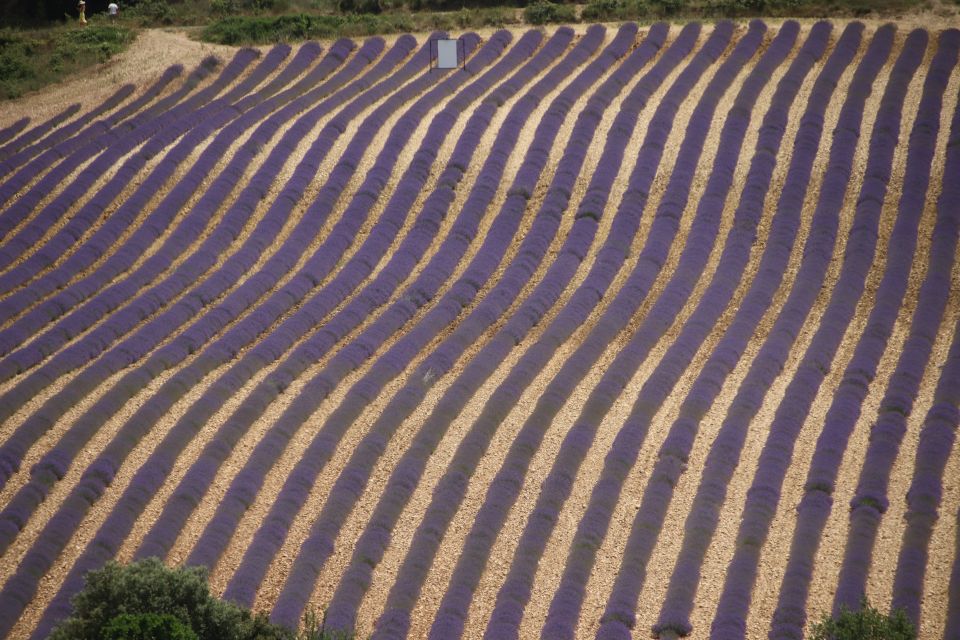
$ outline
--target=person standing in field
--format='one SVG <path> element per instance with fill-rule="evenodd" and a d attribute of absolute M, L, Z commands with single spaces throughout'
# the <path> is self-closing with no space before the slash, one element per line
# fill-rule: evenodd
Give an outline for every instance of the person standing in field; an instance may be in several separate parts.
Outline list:
<path fill-rule="evenodd" d="M 79 0 L 77 7 L 79 14 L 79 23 L 86 26 L 87 22 L 85 16 L 85 12 L 86 4 L 85 0 Z"/>
<path fill-rule="evenodd" d="M 118 15 L 119 9 L 118 5 L 114 2 L 110 2 L 108 5 L 107 10 L 109 17 L 111 21 L 115 21 Z"/>

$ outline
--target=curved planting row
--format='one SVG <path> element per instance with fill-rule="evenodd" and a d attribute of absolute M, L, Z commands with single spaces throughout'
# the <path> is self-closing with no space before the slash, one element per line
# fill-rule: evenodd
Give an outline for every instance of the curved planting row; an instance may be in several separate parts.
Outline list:
<path fill-rule="evenodd" d="M 131 394 L 130 386 L 135 385 L 141 388 L 149 379 L 143 376 L 157 373 L 149 367 L 155 355 L 139 369 L 144 373 L 134 372 L 125 377 L 132 382 L 126 385 L 122 382 L 116 386 L 76 423 L 71 430 L 59 443 L 56 451 L 51 451 L 31 471 L 32 481 L 20 491 L 11 503 L 14 508 L 13 516 L 22 520 L 24 514 L 46 491 L 51 482 L 51 473 L 60 478 L 65 471 L 64 467 L 102 423 L 105 417 L 117 411 Z M 143 417 L 134 416 L 128 424 L 130 428 L 121 431 L 107 450 L 115 455 L 106 458 L 102 456 L 84 475 L 87 487 L 77 494 L 79 504 L 68 509 L 63 508 L 57 513 L 65 519 L 75 520 L 83 515 L 93 499 L 104 491 L 106 484 L 125 457 L 117 451 L 129 450 L 139 439 L 135 435 L 144 431 Z M 202 379 L 204 372 L 196 366 L 191 378 L 182 372 L 171 382 L 174 388 L 184 389 Z M 67 539 L 72 528 L 62 522 L 47 527 L 56 531 L 58 537 Z M 175 342 L 166 348 L 177 347 L 180 353 L 174 352 L 180 360 L 188 355 L 189 342 L 181 341 L 182 347 Z M 171 400 L 171 393 L 158 399 L 165 404 Z M 393 107 L 389 101 L 384 106 L 387 114 Z M 367 121 L 377 122 L 376 111 Z M 201 359 L 204 365 L 211 367 L 210 359 Z M 335 183 L 337 189 L 343 189 L 343 182 Z M 402 104 L 404 100 L 401 90 L 398 101 Z M 358 144 L 367 145 L 361 138 L 357 138 Z M 242 345 L 233 345 L 234 354 Z M 330 203 L 318 200 L 328 207 Z M 222 313 L 216 319 L 223 320 Z"/>
<path fill-rule="evenodd" d="M 204 179 L 239 137 L 256 124 L 261 123 L 207 189 L 191 212 L 165 242 L 168 263 L 176 254 L 170 250 L 183 245 L 185 234 L 200 235 L 210 217 L 237 185 L 247 167 L 280 126 L 337 85 L 330 82 L 314 87 L 342 62 L 353 47 L 347 42 L 335 43 L 325 58 L 293 86 L 272 96 L 268 89 L 246 97 L 236 108 L 245 113 L 222 128 L 203 150 L 197 160 L 151 213 L 140 222 L 132 235 L 121 243 L 121 238 L 185 156 L 223 123 L 212 119 L 193 129 L 169 152 L 141 185 L 79 249 L 55 268 L 5 300 L 2 308 L 8 318 L 65 286 L 63 293 L 32 309 L 0 334 L 0 352 L 6 353 L 22 343 L 37 328 L 67 312 L 126 271 L 162 234 L 190 197 L 198 191 Z M 122 300 L 115 297 L 108 304 L 100 297 L 96 315 L 92 313 L 75 313 L 40 335 L 29 345 L 4 359 L 3 364 L 7 372 L 28 370 L 40 362 L 44 354 L 56 351 L 68 340 L 86 330 L 106 313 L 120 305 Z M 281 87 L 309 67 L 320 53 L 320 47 L 306 45 L 271 84 Z M 136 293 L 136 282 L 146 282 L 147 274 L 140 272 L 125 279 L 125 290 Z M 77 274 L 102 260 L 94 272 L 71 284 Z M 285 107 L 279 113 L 269 116 L 277 107 Z"/>
<path fill-rule="evenodd" d="M 763 123 L 743 192 L 750 195 L 741 199 L 713 280 L 683 330 L 641 390 L 633 409 L 613 442 L 576 533 L 559 587 L 552 600 L 542 635 L 546 637 L 573 637 L 588 579 L 600 544 L 604 537 L 628 472 L 634 463 L 653 417 L 676 383 L 677 379 L 732 296 L 748 258 L 750 246 L 762 213 L 762 204 L 771 179 L 778 148 L 783 135 L 790 106 L 804 78 L 825 47 L 830 31 L 829 25 L 821 23 L 813 28 L 800 52 L 779 84 Z M 784 26 L 746 82 L 724 126 L 724 133 L 711 177 L 700 207 L 712 209 L 713 218 L 719 218 L 740 152 L 741 142 L 733 138 L 741 136 L 749 123 L 750 108 L 773 69 L 781 63 L 792 48 L 799 27 L 789 22 Z M 658 318 L 662 305 L 657 303 L 630 344 L 640 338 L 654 318 L 668 325 L 674 313 Z M 680 285 L 683 271 L 678 270 L 667 289 Z M 691 288 L 693 280 L 688 277 L 684 287 Z M 665 290 L 660 300 L 671 299 Z M 716 229 L 717 221 L 705 226 Z"/>
<path fill-rule="evenodd" d="M 764 394 L 784 365 L 795 338 L 819 291 L 832 253 L 839 216 L 851 168 L 864 106 L 873 84 L 891 49 L 894 29 L 888 26 L 877 32 L 856 72 L 848 91 L 831 146 L 830 157 L 796 282 L 773 327 L 739 389 L 708 455 L 694 502 L 688 512 L 682 549 L 675 565 L 654 632 L 661 635 L 672 633 L 686 635 L 693 629 L 689 621 L 700 576 L 700 567 L 717 524 L 719 512 L 746 436 L 747 426 L 762 404 Z M 828 61 L 842 68 L 854 54 L 859 34 L 858 29 L 845 43 L 849 48 L 835 60 Z"/>
<path fill-rule="evenodd" d="M 753 482 L 748 492 L 734 554 L 729 566 L 728 576 L 737 575 L 736 582 L 727 577 L 711 631 L 713 638 L 741 638 L 745 636 L 746 618 L 759 561 L 758 542 L 765 541 L 779 501 L 780 493 L 799 431 L 836 354 L 864 288 L 867 275 L 875 255 L 879 222 L 889 182 L 894 151 L 898 144 L 904 99 L 910 81 L 922 61 L 927 44 L 927 33 L 917 29 L 909 35 L 889 77 L 874 124 L 867 159 L 867 164 L 851 228 L 847 236 L 841 271 L 828 305 L 821 318 L 819 327 L 779 405 L 760 456 Z M 889 258 L 886 264 L 887 272 L 901 269 L 903 264 Z M 888 292 L 881 287 L 877 295 Z"/>
<path fill-rule="evenodd" d="M 944 484 L 944 469 L 956 438 L 956 430 L 960 420 L 958 394 L 960 379 L 957 369 L 960 358 L 960 344 L 956 329 L 947 362 L 941 370 L 933 404 L 927 413 L 920 433 L 911 484 L 906 494 L 906 520 L 893 588 L 892 606 L 902 608 L 914 624 L 919 625 L 921 605 L 930 541 L 938 515 Z M 936 337 L 935 312 L 929 319 L 923 309 L 939 309 L 942 316 L 946 294 L 940 289 L 949 289 L 948 276 L 953 259 L 956 240 L 957 215 L 960 209 L 960 185 L 956 180 L 945 183 L 938 202 L 938 222 L 933 236 L 937 249 L 931 248 L 931 265 L 921 290 L 906 346 L 914 342 L 929 359 L 928 341 L 932 344 Z M 953 175 L 960 161 L 960 102 L 955 107 L 943 175 Z M 903 357 L 894 376 L 909 384 L 907 376 L 922 379 L 922 366 Z M 952 30 L 942 34 L 939 55 L 945 58 L 956 54 L 958 33 Z M 960 632 L 955 615 L 946 632 L 947 638 Z M 927 81 L 931 84 L 942 82 L 940 69 Z M 951 586 L 951 609 L 957 608 L 956 590 Z M 932 117 L 926 125 L 935 131 L 939 124 Z M 890 390 L 895 388 L 891 377 Z M 954 566 L 960 566 L 955 558 Z"/>
<path fill-rule="evenodd" d="M 51 131 L 76 114 L 81 108 L 80 103 L 74 103 L 44 122 L 37 125 L 6 144 L 0 150 L 0 160 L 5 160 L 13 154 L 41 139 Z M 23 119 L 7 128 L 13 130 L 22 122 L 18 129 L 24 128 L 28 122 Z"/>
<path fill-rule="evenodd" d="M 529 33 L 501 60 L 466 89 L 455 96 L 434 119 L 403 180 L 404 190 L 391 199 L 352 261 L 356 264 L 374 261 L 364 255 L 374 248 L 373 237 L 388 244 L 400 228 L 413 199 L 423 187 L 431 166 L 457 114 L 504 76 L 505 70 L 533 54 L 539 44 L 540 34 Z M 333 343 L 350 332 L 359 321 L 389 301 L 401 279 L 420 261 L 433 239 L 446 212 L 446 207 L 435 207 L 429 199 L 384 268 L 335 315 L 318 326 L 314 332 L 297 350 L 310 349 L 316 355 L 329 351 Z M 212 439 L 180 483 L 138 551 L 137 556 L 166 556 L 187 518 L 209 487 L 219 466 L 254 421 L 241 408 Z M 242 480 L 236 478 L 219 504 L 214 522 L 208 525 L 194 548 L 192 563 L 214 566 L 237 521 L 252 499 L 251 491 L 260 481 L 241 472 Z M 268 435 L 261 440 L 247 465 L 256 473 L 266 473 L 271 465 L 262 452 L 278 453 L 283 448 Z M 462 176 L 461 167 L 469 166 L 469 156 L 455 153 L 450 162 L 456 174 L 446 173 L 447 180 L 440 179 L 442 194 L 451 194 Z M 526 65 L 534 69 L 548 62 L 565 48 L 569 40 L 568 36 L 556 38 Z M 273 401 L 273 377 L 246 398 L 243 407 Z M 215 384 L 207 393 L 236 393 L 237 389 Z M 252 364 L 243 375 L 243 382 L 268 362 Z M 289 362 L 282 362 L 279 369 L 285 375 L 296 376 Z M 464 131 L 466 139 L 483 134 L 481 128 Z M 349 289 L 352 283 L 339 284 L 335 279 L 329 287 Z M 290 319 L 308 312 L 312 299 Z M 292 347 L 292 341 L 276 349 L 281 353 Z M 369 353 L 375 352 L 379 344 L 364 345 Z M 222 381 L 237 379 L 228 373 Z"/>
<path fill-rule="evenodd" d="M 387 382 L 405 369 L 416 354 L 462 313 L 488 284 L 516 234 L 520 221 L 547 162 L 549 151 L 574 100 L 608 69 L 611 62 L 625 55 L 635 36 L 634 29 L 621 30 L 600 57 L 586 67 L 554 98 L 536 128 L 534 139 L 483 242 L 458 279 L 423 319 L 396 342 L 351 389 L 334 414 L 329 417 L 310 450 L 321 448 L 327 434 L 342 417 L 359 417 L 365 404 L 364 396 L 369 392 L 379 393 Z M 302 545 L 273 612 L 273 618 L 283 623 L 295 622 L 306 604 L 319 572 L 332 552 L 337 535 L 364 488 L 373 468 L 402 423 L 424 399 L 427 389 L 447 372 L 468 344 L 458 340 L 454 343 L 446 341 L 419 364 L 413 378 L 393 397 L 384 412 L 357 446 L 335 482 L 322 510 Z M 581 65 L 600 45 L 604 32 L 600 27 L 592 27 L 569 56 L 542 78 L 510 112 L 499 131 L 493 149 L 503 148 L 502 158 L 530 117 L 530 113 L 544 95 Z M 353 588 L 345 599 L 335 597 L 327 614 L 327 626 L 338 629 L 352 628 L 352 609 L 344 600 L 352 600 L 363 593 L 364 577 L 353 581 L 348 577 L 341 583 Z M 320 466 L 299 464 L 290 475 L 300 480 L 308 473 L 319 473 Z M 411 291 L 422 296 L 431 296 L 429 279 L 411 286 Z M 328 459 L 334 453 L 331 448 L 322 455 Z M 307 496 L 301 493 L 297 498 L 301 505 Z"/>
<path fill-rule="evenodd" d="M 591 97 L 589 105 L 578 118 L 560 165 L 536 215 L 514 258 L 505 269 L 502 276 L 454 332 L 424 359 L 364 440 L 338 480 L 337 486 L 347 497 L 339 499 L 337 512 L 325 507 L 299 557 L 307 559 L 310 548 L 330 549 L 346 515 L 361 494 L 346 481 L 351 477 L 367 474 L 382 452 L 382 447 L 423 399 L 429 386 L 446 374 L 463 353 L 511 303 L 542 260 L 556 232 L 559 221 L 600 116 L 615 92 L 622 89 L 627 71 L 642 67 L 662 44 L 667 29 L 662 24 L 652 30 L 642 46 L 633 53 L 632 62 L 618 68 Z M 365 532 L 356 546 L 350 563 L 332 599 L 327 616 L 328 624 L 334 629 L 349 629 L 353 627 L 358 607 L 369 583 L 371 571 L 382 557 L 386 541 L 382 534 L 391 530 L 409 494 L 396 494 L 410 489 L 410 473 L 422 474 L 421 460 L 410 459 L 415 449 L 424 447 L 424 438 L 436 439 L 439 435 L 424 428 L 419 431 L 413 445 L 396 468 L 404 482 L 398 487 L 395 472 Z M 563 120 L 572 103 L 571 98 L 584 93 L 591 83 L 627 53 L 636 33 L 635 26 L 629 25 L 622 29 L 601 56 L 584 69 L 555 99 L 538 127 L 533 149 L 548 149 L 554 137 L 542 134 Z M 422 324 L 412 330 L 392 351 L 403 349 L 432 318 L 428 316 Z M 532 189 L 519 179 L 529 180 L 532 173 L 522 169 L 510 190 Z M 457 296 L 448 295 L 444 302 L 450 307 L 444 320 L 450 322 L 456 315 Z M 551 84 L 548 75 L 537 86 Z M 457 285 L 469 282 L 466 273 Z M 524 202 L 515 200 L 514 207 Z"/>
<path fill-rule="evenodd" d="M 256 372 L 250 366 L 257 362 L 259 367 L 278 358 L 297 337 L 291 329 L 309 326 L 316 321 L 309 319 L 323 316 L 339 302 L 330 295 L 319 295 L 311 299 L 287 320 L 270 334 L 273 340 L 260 343 L 223 378 L 219 389 L 214 388 L 213 403 L 206 398 L 193 405 L 187 415 L 179 422 L 142 469 L 137 482 L 124 494 L 124 501 L 128 504 L 126 516 L 135 518 L 152 492 L 148 488 L 156 477 L 150 469 L 156 465 L 171 466 L 178 454 L 202 424 L 196 414 L 210 413 L 219 406 L 224 384 L 229 388 L 243 375 L 247 379 Z M 278 317 L 290 308 L 291 302 L 305 296 L 304 291 L 296 292 L 306 283 L 320 282 L 333 265 L 328 262 L 337 256 L 331 249 L 345 249 L 351 236 L 343 237 L 343 233 L 355 234 L 376 195 L 377 185 L 368 181 L 366 188 L 359 191 L 364 197 L 356 200 L 328 240 L 290 283 L 272 296 L 271 300 L 246 319 L 256 323 Z M 226 333 L 197 360 L 168 381 L 172 389 L 181 389 L 197 382 L 216 364 L 216 358 L 228 360 L 259 333 L 255 324 L 252 331 L 241 323 Z M 401 134 L 388 141 L 379 161 L 392 163 L 396 160 L 397 152 L 415 128 L 417 120 L 428 106 L 436 101 L 438 91 L 450 91 L 465 79 L 463 75 L 457 75 L 444 82 L 418 101 L 399 122 L 395 131 Z M 351 145 L 343 157 L 350 157 L 351 149 L 358 159 L 376 129 L 373 125 L 418 91 L 436 82 L 435 76 L 423 76 L 394 95 L 368 118 L 353 141 L 363 146 Z M 501 34 L 484 47 L 471 63 L 481 68 L 498 55 L 507 42 L 506 34 Z M 125 425 L 123 439 L 111 445 L 114 457 L 118 451 L 128 450 L 137 442 L 132 437 L 144 433 L 142 425 L 135 420 L 136 416 Z M 371 243 L 364 256 L 362 252 L 350 259 L 361 267 L 353 272 L 363 274 L 364 265 L 376 264 L 377 256 L 373 252 L 384 250 L 384 246 Z M 330 208 L 337 195 L 327 201 L 322 191 L 317 200 L 319 213 Z M 422 53 L 425 49 L 406 66 L 412 69 L 425 63 Z M 341 190 L 349 173 L 338 181 L 333 175 L 329 184 Z M 332 287 L 333 295 L 343 296 L 352 287 Z M 159 394 L 153 399 L 165 405 L 170 399 L 169 394 Z M 268 389 L 272 399 L 283 389 L 271 384 Z M 356 167 L 341 160 L 339 165 L 351 173 Z M 279 262 L 280 266 L 291 257 L 288 253 Z M 390 173 L 390 164 L 378 171 Z M 269 314 L 271 301 L 276 311 Z M 261 279 L 254 284 L 263 285 L 265 278 Z M 367 175 L 376 175 L 377 167 Z M 127 529 L 132 523 L 129 519 Z"/>
<path fill-rule="evenodd" d="M 254 50 L 245 49 L 238 52 L 233 59 L 213 81 L 198 91 L 193 90 L 220 66 L 220 61 L 212 56 L 203 60 L 177 90 L 127 122 L 87 143 L 51 168 L 24 193 L 17 194 L 43 168 L 44 158 L 37 158 L 0 184 L 0 202 L 6 203 L 15 195 L 19 195 L 0 216 L 0 236 L 4 237 L 3 266 L 8 265 L 19 252 L 30 247 L 28 240 L 42 236 L 49 224 L 57 221 L 77 201 L 84 197 L 93 183 L 134 149 L 162 131 L 186 130 L 173 125 L 190 117 L 194 123 L 207 106 L 214 105 L 210 112 L 224 107 L 224 101 L 215 97 L 226 88 L 259 56 Z M 89 161 L 77 177 L 66 185 L 60 193 L 40 210 L 34 213 L 35 208 L 84 163 Z M 8 248 L 9 236 L 29 215 L 33 224 L 29 233 L 20 233 L 19 242 Z M 114 195 L 125 182 L 117 172 L 112 181 Z M 147 158 L 141 153 L 130 159 L 128 166 L 132 171 L 136 157 L 142 167 Z"/>
<path fill-rule="evenodd" d="M 538 563 L 554 530 L 559 514 L 568 498 L 578 471 L 596 436 L 599 424 L 649 351 L 680 311 L 698 279 L 702 276 L 720 220 L 754 102 L 772 73 L 790 50 L 798 27 L 792 23 L 783 28 L 745 80 L 721 131 L 718 154 L 679 262 L 665 288 L 637 331 L 619 352 L 587 399 L 573 426 L 564 437 L 513 555 L 509 572 L 498 593 L 495 607 L 485 634 L 486 638 L 517 637 L 524 609 L 529 600 Z M 662 216 L 668 207 L 674 207 L 670 214 L 678 219 L 686 205 L 687 196 L 678 184 L 692 179 L 713 114 L 711 101 L 717 101 L 748 60 L 753 56 L 767 28 L 756 20 L 717 72 L 705 90 L 689 124 L 669 185 L 657 213 Z M 576 630 L 572 627 L 545 631 L 551 637 L 571 637 Z M 619 307 L 619 300 L 615 299 L 612 307 Z"/>
<path fill-rule="evenodd" d="M 190 75 L 176 64 L 139 88 L 125 84 L 28 130 L 29 119 L 0 123 L 0 556 L 0 637 L 43 639 L 65 615 L 87 572 L 115 558 L 177 557 L 209 569 L 222 596 L 294 628 L 305 611 L 323 609 L 325 631 L 387 638 L 630 638 L 645 624 L 661 639 L 697 634 L 741 639 L 760 622 L 772 638 L 800 638 L 825 598 L 809 596 L 815 577 L 833 581 L 834 609 L 892 598 L 927 638 L 960 630 L 960 558 L 935 544 L 953 530 L 938 511 L 956 508 L 951 464 L 958 423 L 959 336 L 949 336 L 958 232 L 956 79 L 960 31 L 896 33 L 849 22 L 834 39 L 831 24 L 755 23 L 568 29 L 463 36 L 466 68 L 428 71 L 431 42 L 400 35 L 389 48 L 381 38 L 241 51 L 219 73 L 209 57 Z M 856 488 L 840 465 L 853 442 L 867 442 Z M 900 543 L 896 573 L 874 570 L 890 531 Z M 911 410 L 933 397 L 916 439 L 901 452 Z M 786 518 L 793 528 L 790 549 L 771 550 L 770 528 Z M 853 494 L 849 518 L 830 513 L 835 490 Z M 905 522 L 881 521 L 889 501 L 905 499 Z M 836 554 L 839 576 L 818 564 Z"/>
<path fill-rule="evenodd" d="M 23 117 L 0 130 L 0 146 L 0 155 L 6 156 L 11 150 L 18 147 L 17 142 L 11 142 L 30 122 L 30 117 Z"/>
<path fill-rule="evenodd" d="M 943 97 L 950 74 L 957 61 L 958 50 L 957 31 L 943 33 L 927 75 L 919 108 L 910 136 L 905 178 L 896 224 L 892 231 L 887 252 L 887 266 L 876 295 L 876 301 L 861 338 L 828 410 L 804 487 L 805 492 L 797 508 L 797 524 L 770 634 L 770 638 L 801 637 L 806 619 L 805 608 L 814 561 L 821 535 L 831 508 L 831 497 L 844 452 L 896 320 L 906 290 L 917 241 L 919 220 L 930 180 L 931 165 L 939 126 Z M 949 272 L 952 252 L 945 272 L 940 265 L 928 272 L 929 277 L 942 281 L 922 289 L 915 317 L 932 319 L 935 334 L 947 291 L 933 293 Z M 910 374 L 919 378 L 928 358 L 907 346 L 904 351 L 909 354 Z M 892 132 L 900 127 L 897 105 L 890 104 L 885 117 Z M 917 41 L 925 36 L 918 33 L 910 36 Z M 934 243 L 943 234 L 935 230 Z M 938 314 L 936 302 L 942 297 Z M 937 299 L 927 299 L 932 293 Z M 886 185 L 875 185 L 878 190 Z M 859 606 L 859 599 L 852 606 Z"/>

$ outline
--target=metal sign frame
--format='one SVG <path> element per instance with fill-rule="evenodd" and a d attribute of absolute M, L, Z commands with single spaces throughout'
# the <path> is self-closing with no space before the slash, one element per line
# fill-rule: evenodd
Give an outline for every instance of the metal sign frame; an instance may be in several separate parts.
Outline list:
<path fill-rule="evenodd" d="M 452 69 L 459 68 L 465 70 L 466 57 L 465 50 L 465 43 L 462 37 L 454 39 L 450 38 L 435 38 L 430 40 L 430 44 L 429 51 L 430 55 L 429 66 L 429 71 L 432 72 L 434 68 L 440 69 L 439 64 L 439 43 L 442 41 L 452 41 L 456 42 L 456 46 L 458 61 L 458 67 L 443 67 L 442 69 Z"/>

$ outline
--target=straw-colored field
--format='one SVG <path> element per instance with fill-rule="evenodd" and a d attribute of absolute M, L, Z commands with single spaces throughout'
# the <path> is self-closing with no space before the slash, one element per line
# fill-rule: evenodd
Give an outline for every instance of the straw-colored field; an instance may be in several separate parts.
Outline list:
<path fill-rule="evenodd" d="M 960 417 L 960 33 L 951 20 L 919 16 L 897 23 L 769 22 L 560 28 L 462 35 L 465 69 L 430 71 L 430 34 L 246 50 L 201 45 L 172 32 L 148 31 L 110 66 L 2 107 L 0 132 L 0 637 L 41 639 L 65 616 L 89 569 L 148 556 L 208 567 L 214 592 L 294 627 L 308 608 L 325 612 L 327 628 L 373 638 L 647 638 L 801 638 L 806 624 L 866 596 L 880 610 L 903 607 L 923 638 L 960 638 L 960 448 L 953 442 Z"/>

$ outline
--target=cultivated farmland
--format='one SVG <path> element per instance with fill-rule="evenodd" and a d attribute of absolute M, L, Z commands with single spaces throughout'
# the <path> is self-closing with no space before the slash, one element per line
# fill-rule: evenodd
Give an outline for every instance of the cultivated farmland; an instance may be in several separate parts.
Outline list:
<path fill-rule="evenodd" d="M 464 69 L 428 71 L 432 34 L 249 49 L 183 47 L 183 64 L 137 53 L 173 35 L 147 34 L 121 60 L 121 72 L 100 71 L 86 92 L 78 81 L 2 108 L 0 124 L 0 638 L 43 639 L 67 614 L 86 572 L 114 559 L 162 558 L 169 564 L 204 565 L 216 593 L 294 628 L 307 610 L 324 611 L 327 628 L 373 638 L 667 638 L 801 638 L 811 621 L 868 597 L 879 609 L 903 608 L 925 638 L 960 639 L 960 447 L 954 446 L 960 415 L 960 30 L 874 22 L 749 23 L 622 25 L 463 34 Z"/>

